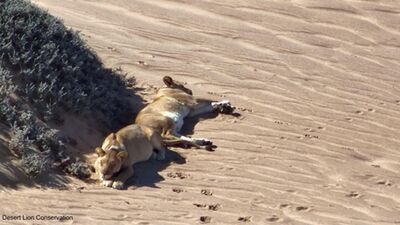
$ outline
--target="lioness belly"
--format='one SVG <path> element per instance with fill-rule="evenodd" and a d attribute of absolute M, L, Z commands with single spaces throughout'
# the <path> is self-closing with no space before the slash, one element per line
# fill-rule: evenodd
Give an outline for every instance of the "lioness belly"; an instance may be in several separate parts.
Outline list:
<path fill-rule="evenodd" d="M 185 109 L 180 112 L 171 112 L 167 111 L 160 113 L 164 116 L 169 118 L 174 122 L 175 126 L 175 131 L 178 132 L 180 131 L 184 123 L 184 119 L 189 113 L 190 112 L 189 109 Z"/>

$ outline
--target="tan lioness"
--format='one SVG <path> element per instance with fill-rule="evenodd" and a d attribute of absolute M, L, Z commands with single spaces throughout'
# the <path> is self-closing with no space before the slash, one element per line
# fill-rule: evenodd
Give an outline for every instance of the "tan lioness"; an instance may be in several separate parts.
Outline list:
<path fill-rule="evenodd" d="M 213 102 L 209 100 L 199 99 L 194 97 L 191 90 L 187 88 L 182 84 L 173 80 L 170 76 L 166 76 L 162 79 L 166 86 L 160 89 L 157 93 L 153 101 L 140 111 L 136 118 L 135 123 L 140 125 L 144 125 L 151 128 L 155 131 L 162 135 L 164 139 L 180 140 L 185 144 L 189 144 L 198 148 L 205 148 L 211 150 L 210 147 L 213 143 L 209 140 L 204 138 L 192 138 L 184 136 L 179 133 L 183 125 L 185 117 L 191 117 L 216 111 L 225 112 L 227 111 L 232 112 L 233 108 L 229 101 Z"/>
<path fill-rule="evenodd" d="M 165 148 L 163 144 L 162 138 L 159 133 L 148 127 L 134 124 L 135 125 L 130 125 L 123 128 L 116 133 L 112 133 L 106 137 L 101 147 L 96 148 L 96 152 L 98 157 L 95 163 L 95 168 L 104 186 L 111 187 L 118 189 L 122 189 L 126 180 L 134 174 L 133 165 L 138 162 L 147 160 L 152 157 L 162 161 L 165 157 Z M 153 151 L 154 148 L 157 151 Z"/>

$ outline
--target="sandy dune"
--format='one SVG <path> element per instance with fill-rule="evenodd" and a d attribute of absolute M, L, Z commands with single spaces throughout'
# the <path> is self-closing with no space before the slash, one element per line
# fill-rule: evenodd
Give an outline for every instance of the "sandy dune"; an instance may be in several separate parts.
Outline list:
<path fill-rule="evenodd" d="M 216 99 L 230 99 L 242 115 L 238 118 L 225 115 L 199 122 L 195 127 L 193 136 L 211 138 L 219 148 L 214 152 L 178 149 L 168 153 L 169 163 L 146 162 L 137 166 L 133 184 L 125 191 L 118 191 L 92 184 L 73 181 L 69 190 L 47 190 L 27 188 L 4 189 L 0 194 L 3 203 L 2 214 L 21 214 L 72 215 L 75 219 L 64 224 L 199 224 L 211 218 L 210 224 L 400 224 L 400 60 L 400 3 L 388 0 L 374 1 L 349 0 L 333 1 L 294 0 L 290 1 L 187 1 L 73 0 L 37 0 L 33 2 L 65 21 L 66 25 L 80 31 L 82 36 L 99 55 L 107 67 L 120 68 L 125 72 L 136 77 L 143 99 L 149 99 L 165 74 L 187 83 L 196 95 Z M 33 222 L 18 221 L 29 225 Z"/>

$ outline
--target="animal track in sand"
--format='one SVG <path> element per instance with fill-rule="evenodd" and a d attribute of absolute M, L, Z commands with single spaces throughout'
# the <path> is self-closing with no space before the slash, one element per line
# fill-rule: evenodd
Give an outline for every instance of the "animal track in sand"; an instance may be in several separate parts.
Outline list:
<path fill-rule="evenodd" d="M 210 223 L 211 221 L 211 217 L 207 216 L 201 216 L 200 219 L 201 222 L 204 223 Z"/>
<path fill-rule="evenodd" d="M 222 94 L 219 94 L 215 92 L 208 91 L 207 93 L 211 95 L 217 96 L 222 98 L 226 98 L 226 95 Z"/>
<path fill-rule="evenodd" d="M 213 194 L 213 192 L 211 190 L 207 189 L 202 189 L 201 192 L 201 194 L 208 196 L 212 196 Z"/>
<path fill-rule="evenodd" d="M 144 61 L 140 60 L 136 63 L 139 65 L 144 66 L 148 66 L 148 64 Z"/>
<path fill-rule="evenodd" d="M 251 220 L 251 216 L 243 216 L 245 217 L 240 217 L 239 216 L 238 221 L 245 222 L 250 222 Z"/>
<path fill-rule="evenodd" d="M 362 195 L 354 191 L 349 192 L 351 193 L 345 195 L 346 197 L 353 198 L 360 198 L 361 196 Z"/>
<path fill-rule="evenodd" d="M 298 136 L 295 138 L 301 139 L 301 140 L 305 138 L 310 139 L 319 139 L 319 136 L 317 135 L 304 134 L 303 136 Z"/>
<path fill-rule="evenodd" d="M 363 115 L 365 113 L 363 111 L 359 110 L 355 111 L 355 113 L 359 115 Z"/>
<path fill-rule="evenodd" d="M 311 139 L 319 139 L 319 136 L 317 135 L 304 134 L 304 137 Z"/>
<path fill-rule="evenodd" d="M 380 180 L 375 183 L 379 185 L 392 186 L 393 184 L 391 181 L 387 180 Z"/>
<path fill-rule="evenodd" d="M 212 205 L 208 205 L 208 209 L 214 211 L 216 211 L 220 209 L 221 207 L 222 206 L 218 203 Z"/>
<path fill-rule="evenodd" d="M 208 206 L 205 204 L 193 203 L 193 205 L 199 208 L 205 208 Z"/>
<path fill-rule="evenodd" d="M 376 184 L 377 185 L 393 186 L 393 182 L 387 179 L 383 179 L 378 177 L 371 174 L 366 174 L 364 175 L 358 176 L 364 179 L 368 180 Z"/>
<path fill-rule="evenodd" d="M 311 128 L 307 127 L 308 128 L 304 128 L 304 131 L 311 132 L 315 132 L 315 130 Z"/>
<path fill-rule="evenodd" d="M 288 122 L 284 122 L 279 120 L 275 120 L 274 123 L 281 125 L 290 125 L 292 124 Z"/>
<path fill-rule="evenodd" d="M 184 179 L 189 177 L 189 175 L 181 172 L 170 172 L 166 174 L 168 175 L 166 176 L 173 178 L 175 178 Z"/>
<path fill-rule="evenodd" d="M 254 110 L 242 107 L 237 107 L 236 109 L 243 112 L 248 112 L 252 113 L 253 111 Z"/>
<path fill-rule="evenodd" d="M 208 208 L 208 210 L 215 211 L 219 210 L 221 207 L 221 205 L 219 203 L 207 205 L 208 204 L 204 204 L 194 203 L 193 205 L 199 208 Z"/>
<path fill-rule="evenodd" d="M 113 47 L 108 47 L 106 48 L 114 52 L 120 52 L 118 51 L 117 50 L 117 49 Z"/>
<path fill-rule="evenodd" d="M 365 112 L 361 110 L 357 110 L 356 112 L 355 110 L 355 114 L 362 115 L 364 115 Z M 367 111 L 372 113 L 375 112 L 375 109 L 371 108 L 368 108 Z"/>
<path fill-rule="evenodd" d="M 281 209 L 290 207 L 290 205 L 288 204 L 280 204 L 279 207 Z"/>
<path fill-rule="evenodd" d="M 172 191 L 176 193 L 179 193 L 186 192 L 186 190 L 179 188 L 173 188 Z"/>
<path fill-rule="evenodd" d="M 311 211 L 311 208 L 306 206 L 299 206 L 294 209 L 297 211 L 303 211 L 307 212 Z"/>
<path fill-rule="evenodd" d="M 277 222 L 282 220 L 278 217 L 279 216 L 274 215 L 273 215 L 265 220 L 269 221 L 267 222 Z"/>

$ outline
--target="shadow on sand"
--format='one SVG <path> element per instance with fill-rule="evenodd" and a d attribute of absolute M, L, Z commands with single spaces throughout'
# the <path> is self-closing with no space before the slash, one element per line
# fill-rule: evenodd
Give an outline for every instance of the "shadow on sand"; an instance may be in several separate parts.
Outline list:
<path fill-rule="evenodd" d="M 166 159 L 162 161 L 150 160 L 136 164 L 134 167 L 135 175 L 127 181 L 126 186 L 128 189 L 135 188 L 143 187 L 144 186 L 149 187 L 158 188 L 156 184 L 161 181 L 166 180 L 158 173 L 164 170 L 173 163 L 178 164 L 186 164 L 186 159 L 178 153 L 172 150 L 168 149 L 166 152 Z M 211 119 L 216 117 L 219 113 L 209 113 L 198 117 L 190 118 L 186 118 L 180 134 L 187 135 L 191 135 L 194 133 L 194 129 L 198 122 L 205 119 Z"/>
<path fill-rule="evenodd" d="M 33 178 L 28 177 L 22 168 L 21 163 L 13 157 L 8 149 L 8 144 L 3 141 L 0 141 L 0 188 L 4 188 L 17 189 L 21 187 L 35 187 L 39 186 L 47 188 L 56 188 L 65 187 L 68 183 L 68 179 L 63 175 L 59 173 L 53 173 L 40 176 Z"/>
<path fill-rule="evenodd" d="M 158 188 L 155 184 L 164 180 L 165 180 L 158 172 L 162 171 L 172 164 L 186 164 L 186 159 L 176 152 L 171 150 L 166 150 L 166 159 L 162 161 L 152 160 L 147 161 L 139 163 L 134 166 L 135 175 L 128 180 L 126 186 L 130 189 L 131 187 L 135 188 L 147 186 L 148 187 Z"/>
<path fill-rule="evenodd" d="M 126 186 L 129 189 L 133 189 L 144 186 L 149 187 L 158 188 L 156 184 L 166 179 L 159 174 L 159 172 L 164 170 L 172 164 L 186 164 L 186 159 L 178 153 L 172 150 L 168 149 L 166 152 L 166 159 L 162 161 L 152 160 L 147 161 L 139 163 L 134 166 L 135 175 L 127 181 Z M 217 118 L 218 114 L 217 112 L 214 112 L 191 118 L 185 118 L 184 125 L 182 128 L 181 133 L 183 135 L 193 135 L 195 126 L 202 120 Z M 236 117 L 240 116 L 239 112 L 231 114 L 231 115 Z M 199 151 L 205 151 L 204 149 Z"/>

